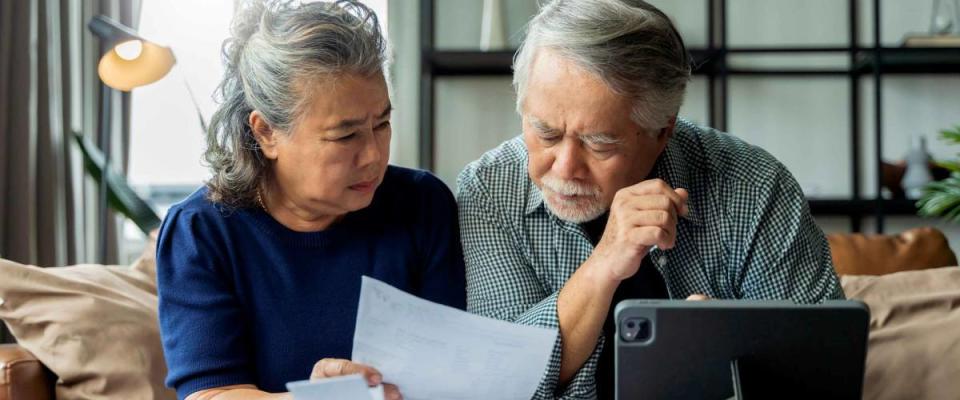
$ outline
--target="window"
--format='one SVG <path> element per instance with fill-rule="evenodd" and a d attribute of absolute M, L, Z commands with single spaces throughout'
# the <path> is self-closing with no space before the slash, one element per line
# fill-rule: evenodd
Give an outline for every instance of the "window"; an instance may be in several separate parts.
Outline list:
<path fill-rule="evenodd" d="M 129 155 L 128 181 L 163 217 L 169 206 L 192 193 L 208 177 L 208 172 L 201 162 L 204 145 L 204 135 L 197 113 L 197 107 L 207 121 L 217 107 L 213 94 L 222 76 L 221 45 L 228 36 L 235 2 L 231 0 L 202 1 L 186 0 L 143 0 L 138 31 L 142 36 L 169 46 L 174 50 L 177 62 L 170 74 L 160 81 L 133 91 L 131 97 L 131 133 Z M 144 238 L 134 224 L 126 220 L 123 232 L 121 261 L 131 260 L 141 253 Z M 386 32 L 387 0 L 364 1 L 378 14 L 384 32 Z M 191 99 L 191 91 L 196 103 L 196 109 Z"/>

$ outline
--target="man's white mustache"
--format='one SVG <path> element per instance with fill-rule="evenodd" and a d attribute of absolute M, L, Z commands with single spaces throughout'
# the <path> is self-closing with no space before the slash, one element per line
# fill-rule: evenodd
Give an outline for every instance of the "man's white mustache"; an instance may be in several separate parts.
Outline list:
<path fill-rule="evenodd" d="M 599 187 L 581 184 L 573 181 L 565 180 L 549 176 L 545 176 L 540 180 L 545 188 L 555 193 L 566 196 L 581 196 L 598 197 L 600 193 Z"/>

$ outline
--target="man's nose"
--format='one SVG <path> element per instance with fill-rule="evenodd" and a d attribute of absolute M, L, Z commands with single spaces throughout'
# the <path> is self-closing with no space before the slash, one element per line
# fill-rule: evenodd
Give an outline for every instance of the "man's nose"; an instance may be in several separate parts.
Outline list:
<path fill-rule="evenodd" d="M 578 142 L 573 140 L 564 140 L 558 147 L 551 169 L 554 176 L 561 179 L 570 180 L 580 178 L 583 168 L 582 152 Z"/>

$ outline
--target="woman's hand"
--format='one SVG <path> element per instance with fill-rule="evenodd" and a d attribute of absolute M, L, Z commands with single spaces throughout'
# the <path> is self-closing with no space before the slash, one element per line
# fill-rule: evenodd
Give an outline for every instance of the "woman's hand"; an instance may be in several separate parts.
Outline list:
<path fill-rule="evenodd" d="M 369 386 L 373 387 L 382 383 L 382 374 L 372 367 L 344 359 L 325 358 L 320 360 L 314 366 L 310 378 L 312 380 L 340 376 L 358 374 L 362 374 Z M 395 385 L 384 383 L 384 398 L 390 400 L 401 400 L 402 396 Z"/>

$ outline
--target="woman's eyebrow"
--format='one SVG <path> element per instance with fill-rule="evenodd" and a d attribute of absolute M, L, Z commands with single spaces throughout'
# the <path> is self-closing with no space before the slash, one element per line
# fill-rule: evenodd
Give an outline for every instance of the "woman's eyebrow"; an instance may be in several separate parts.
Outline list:
<path fill-rule="evenodd" d="M 356 119 L 345 119 L 340 121 L 334 125 L 330 127 L 322 129 L 325 131 L 346 130 L 360 126 L 367 122 L 367 118 L 358 118 Z M 381 119 L 385 118 L 390 115 L 393 109 L 391 104 L 388 104 L 382 112 L 375 119 Z"/>

